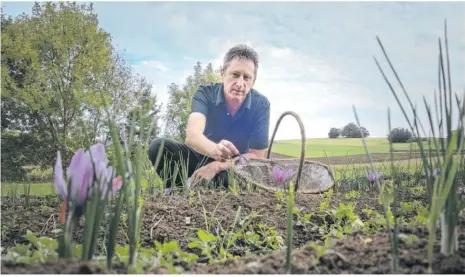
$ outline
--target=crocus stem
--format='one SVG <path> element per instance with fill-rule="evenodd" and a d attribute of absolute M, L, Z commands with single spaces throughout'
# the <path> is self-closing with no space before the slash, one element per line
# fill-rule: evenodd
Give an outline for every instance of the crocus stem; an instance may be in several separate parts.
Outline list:
<path fill-rule="evenodd" d="M 289 185 L 289 191 L 287 215 L 287 223 L 288 227 L 287 234 L 287 241 L 286 262 L 286 274 L 291 274 L 292 264 L 292 259 L 291 255 L 292 249 L 293 227 L 293 217 L 294 195 L 294 188 L 292 183 L 290 184 Z"/>
<path fill-rule="evenodd" d="M 59 253 L 60 257 L 67 259 L 71 259 L 73 257 L 72 246 L 72 234 L 74 227 L 76 224 L 78 219 L 74 217 L 73 218 L 73 213 L 71 213 L 68 218 L 65 225 L 65 228 L 62 239 L 63 246 Z"/>

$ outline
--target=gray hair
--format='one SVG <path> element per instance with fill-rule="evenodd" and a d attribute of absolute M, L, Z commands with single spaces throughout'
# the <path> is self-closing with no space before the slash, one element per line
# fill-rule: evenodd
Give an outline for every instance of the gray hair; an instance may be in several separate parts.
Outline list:
<path fill-rule="evenodd" d="M 244 44 L 239 44 L 229 49 L 227 53 L 226 53 L 224 57 L 222 70 L 225 71 L 229 65 L 230 62 L 234 59 L 243 59 L 252 61 L 254 64 L 254 81 L 256 81 L 259 62 L 258 55 L 256 51 L 252 48 Z"/>

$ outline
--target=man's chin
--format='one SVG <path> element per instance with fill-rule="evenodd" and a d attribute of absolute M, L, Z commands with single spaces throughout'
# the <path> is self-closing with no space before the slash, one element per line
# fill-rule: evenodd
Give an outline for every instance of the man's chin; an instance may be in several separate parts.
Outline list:
<path fill-rule="evenodd" d="M 241 96 L 234 96 L 229 100 L 233 103 L 239 105 L 245 100 L 245 97 Z"/>

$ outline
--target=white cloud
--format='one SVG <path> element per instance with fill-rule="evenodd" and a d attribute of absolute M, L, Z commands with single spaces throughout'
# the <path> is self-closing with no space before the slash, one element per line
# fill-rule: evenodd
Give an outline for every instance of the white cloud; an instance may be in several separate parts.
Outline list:
<path fill-rule="evenodd" d="M 163 62 L 156 60 L 145 60 L 132 65 L 133 71 L 137 73 L 146 78 L 151 82 L 153 87 L 152 92 L 157 95 L 158 101 L 163 103 L 164 106 L 168 102 L 169 96 L 167 93 L 167 86 L 173 82 L 180 82 L 179 77 L 166 66 Z"/>
<path fill-rule="evenodd" d="M 332 126 L 341 126 L 346 123 L 343 118 L 338 118 L 337 112 L 330 118 L 318 114 L 319 111 L 346 109 L 351 111 L 353 104 L 358 108 L 368 108 L 375 109 L 379 108 L 374 99 L 367 98 L 370 94 L 362 87 L 352 82 L 348 77 L 320 58 L 300 53 L 290 48 L 280 48 L 267 45 L 255 45 L 249 41 L 227 41 L 220 45 L 220 39 L 213 39 L 210 50 L 221 54 L 212 62 L 215 67 L 221 65 L 223 56 L 230 47 L 238 43 L 244 43 L 255 48 L 259 55 L 260 62 L 257 81 L 254 87 L 271 101 L 270 137 L 280 115 L 286 111 L 294 111 L 301 117 L 306 130 L 307 137 L 326 137 L 329 130 Z M 301 135 L 297 123 L 289 124 L 282 121 L 275 139 L 291 139 Z"/>
<path fill-rule="evenodd" d="M 172 22 L 174 26 L 174 27 L 179 28 L 184 28 L 188 27 L 188 18 L 184 15 L 172 15 L 171 18 Z"/>
<path fill-rule="evenodd" d="M 154 60 L 145 60 L 141 62 L 140 63 L 135 65 L 136 67 L 140 65 L 145 66 L 148 68 L 152 68 L 160 71 L 165 72 L 167 71 L 167 67 L 163 62 Z"/>

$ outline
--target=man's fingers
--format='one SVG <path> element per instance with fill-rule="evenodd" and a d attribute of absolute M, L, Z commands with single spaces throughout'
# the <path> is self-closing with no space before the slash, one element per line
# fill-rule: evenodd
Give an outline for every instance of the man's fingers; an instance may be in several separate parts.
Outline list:
<path fill-rule="evenodd" d="M 232 157 L 232 153 L 228 147 L 223 144 L 219 143 L 221 144 L 218 144 L 218 149 L 220 150 L 221 154 L 222 157 L 226 159 L 230 157 L 231 155 Z"/>
<path fill-rule="evenodd" d="M 227 149 L 230 151 L 228 152 L 232 154 L 230 155 L 238 155 L 240 154 L 238 150 L 234 145 L 234 144 L 229 141 L 225 140 L 222 140 L 220 143 L 220 145 L 222 145 Z"/>
<path fill-rule="evenodd" d="M 196 185 L 198 181 L 199 177 L 198 179 L 199 173 L 198 175 L 198 170 L 197 170 L 192 174 L 191 178 L 192 186 Z"/>

